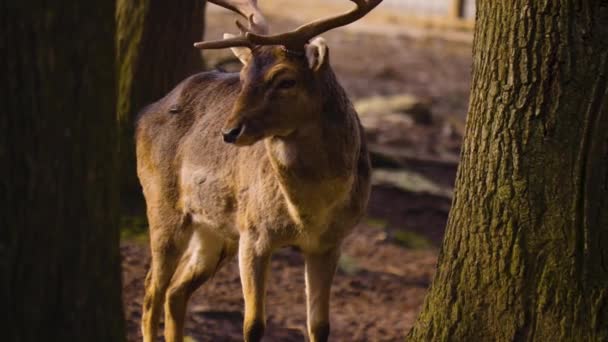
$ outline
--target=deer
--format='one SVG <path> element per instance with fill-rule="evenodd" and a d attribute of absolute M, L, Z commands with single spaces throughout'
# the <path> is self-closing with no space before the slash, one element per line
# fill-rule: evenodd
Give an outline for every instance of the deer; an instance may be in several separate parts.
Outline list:
<path fill-rule="evenodd" d="M 234 73 L 213 71 L 196 74 L 184 80 L 160 100 L 145 107 L 139 114 L 136 126 L 136 148 L 137 172 L 144 194 L 149 225 L 151 264 L 146 277 L 141 329 L 144 341 L 150 342 L 156 338 L 161 313 L 164 309 L 164 335 L 166 341 L 182 341 L 187 302 L 194 291 L 213 276 L 227 261 L 237 256 L 244 301 L 243 334 L 245 341 L 260 341 L 265 331 L 265 292 L 271 255 L 279 248 L 293 246 L 303 254 L 305 265 L 307 332 L 310 342 L 327 341 L 330 333 L 330 288 L 339 260 L 342 242 L 364 215 L 370 193 L 371 167 L 363 129 L 357 114 L 345 91 L 340 85 L 329 63 L 329 48 L 320 34 L 361 19 L 383 0 L 351 0 L 355 6 L 348 12 L 308 23 L 288 32 L 271 35 L 256 0 L 208 0 L 247 19 L 248 26 L 236 21 L 240 34 L 225 34 L 221 40 L 197 42 L 193 45 L 200 49 L 230 49 L 242 64 L 241 72 Z"/>

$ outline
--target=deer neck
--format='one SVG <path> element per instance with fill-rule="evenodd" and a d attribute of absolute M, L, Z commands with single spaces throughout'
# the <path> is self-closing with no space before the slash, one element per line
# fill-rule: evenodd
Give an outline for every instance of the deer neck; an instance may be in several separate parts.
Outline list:
<path fill-rule="evenodd" d="M 266 148 L 274 170 L 281 179 L 288 177 L 291 179 L 305 181 L 310 180 L 318 181 L 324 178 L 330 177 L 331 170 L 330 161 L 332 154 L 340 153 L 333 147 L 328 147 L 323 135 L 324 126 L 318 125 L 311 125 L 309 126 L 300 128 L 289 135 L 285 137 L 274 137 L 266 140 Z"/>
<path fill-rule="evenodd" d="M 355 161 L 359 143 L 355 133 L 347 129 L 343 123 L 333 122 L 335 118 L 327 120 L 328 116 L 324 116 L 320 122 L 300 128 L 288 136 L 284 137 L 274 137 L 266 140 L 266 149 L 276 177 L 290 213 L 295 222 L 308 226 L 313 225 L 324 225 L 332 209 L 346 200 L 352 186 Z M 331 113 L 331 115 L 342 115 L 347 122 L 346 113 Z"/>

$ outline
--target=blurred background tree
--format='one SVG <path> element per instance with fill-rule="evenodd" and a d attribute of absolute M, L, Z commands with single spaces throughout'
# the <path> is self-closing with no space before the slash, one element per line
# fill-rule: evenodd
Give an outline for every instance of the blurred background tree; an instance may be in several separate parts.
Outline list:
<path fill-rule="evenodd" d="M 422 311 L 408 339 L 414 341 L 604 341 L 608 339 L 608 4 L 604 1 L 554 1 L 518 0 L 513 2 L 477 1 L 477 21 L 475 31 L 472 92 L 454 199 L 438 264 L 438 270 Z"/>
<path fill-rule="evenodd" d="M 118 214 L 117 140 L 115 59 L 114 50 L 115 23 L 114 18 L 115 5 L 113 1 L 86 2 L 70 0 L 53 2 L 28 2 L 12 1 L 1 5 L 0 44 L 2 51 L 0 63 L 5 75 L 0 83 L 4 113 L 0 118 L 0 211 L 0 275 L 0 301 L 3 305 L 2 341 L 120 341 L 125 339 L 121 295 Z"/>
<path fill-rule="evenodd" d="M 192 46 L 194 42 L 202 40 L 204 29 L 205 0 L 177 0 L 173 1 L 149 0 L 116 0 L 116 48 L 118 85 L 118 96 L 117 113 L 121 126 L 121 189 L 123 196 L 122 207 L 129 211 L 143 207 L 143 196 L 137 179 L 134 146 L 134 123 L 137 113 L 145 106 L 159 99 L 168 93 L 174 86 L 187 77 L 203 70 L 203 60 L 199 50 Z"/>

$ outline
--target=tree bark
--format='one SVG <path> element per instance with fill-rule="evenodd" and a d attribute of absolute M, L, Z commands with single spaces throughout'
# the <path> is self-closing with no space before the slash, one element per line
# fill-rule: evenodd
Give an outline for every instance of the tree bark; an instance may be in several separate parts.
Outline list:
<path fill-rule="evenodd" d="M 116 16 L 117 30 L 116 34 L 117 70 L 119 80 L 117 113 L 122 129 L 121 150 L 122 184 L 123 194 L 132 197 L 134 191 L 141 198 L 141 192 L 136 176 L 134 145 L 134 120 L 138 112 L 145 106 L 161 98 L 183 79 L 202 70 L 203 60 L 199 50 L 193 47 L 194 42 L 202 40 L 204 29 L 204 20 L 205 0 L 117 0 Z"/>
<path fill-rule="evenodd" d="M 515 0 L 511 1 L 477 1 L 472 90 L 467 125 L 456 184 L 455 197 L 438 263 L 438 270 L 417 322 L 408 337 L 412 341 L 608 341 L 608 2 L 604 0 L 568 1 Z"/>
<path fill-rule="evenodd" d="M 0 301 L 3 306 L 2 341 L 124 341 L 120 272 L 119 237 L 117 219 L 117 125 L 115 113 L 114 1 L 88 2 L 69 0 L 51 2 L 3 2 L 0 6 L 0 67 L 4 70 L 0 90 L 3 104 L 0 119 L 0 262 Z"/>

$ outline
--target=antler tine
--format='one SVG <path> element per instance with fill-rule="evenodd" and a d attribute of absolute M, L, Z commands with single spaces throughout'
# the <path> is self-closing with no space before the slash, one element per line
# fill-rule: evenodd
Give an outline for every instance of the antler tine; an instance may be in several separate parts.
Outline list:
<path fill-rule="evenodd" d="M 249 30 L 259 34 L 268 34 L 268 26 L 264 17 L 257 5 L 257 0 L 208 0 L 212 3 L 230 10 L 239 14 L 248 20 L 249 24 Z"/>
<path fill-rule="evenodd" d="M 207 41 L 203 41 L 194 43 L 194 47 L 200 49 L 220 49 L 234 47 L 244 47 L 253 48 L 253 44 L 247 40 L 245 36 L 239 36 L 235 37 L 221 40 Z"/>
<path fill-rule="evenodd" d="M 253 32 L 247 32 L 245 36 L 251 43 L 259 45 L 283 45 L 291 50 L 300 50 L 304 49 L 304 45 L 312 38 L 332 29 L 349 24 L 361 18 L 382 2 L 382 0 L 349 0 L 356 4 L 355 8 L 348 12 L 335 16 L 317 20 L 301 26 L 292 31 L 275 35 L 266 35 Z"/>
<path fill-rule="evenodd" d="M 236 25 L 239 29 L 241 33 L 241 36 L 234 37 L 221 40 L 196 42 L 193 46 L 200 49 L 219 49 L 233 47 L 244 47 L 253 48 L 253 44 L 246 38 L 246 33 L 264 34 L 268 33 L 268 27 L 265 19 L 257 6 L 257 0 L 208 0 L 208 1 L 237 13 L 244 17 L 248 20 L 249 27 L 247 28 L 237 20 Z"/>

